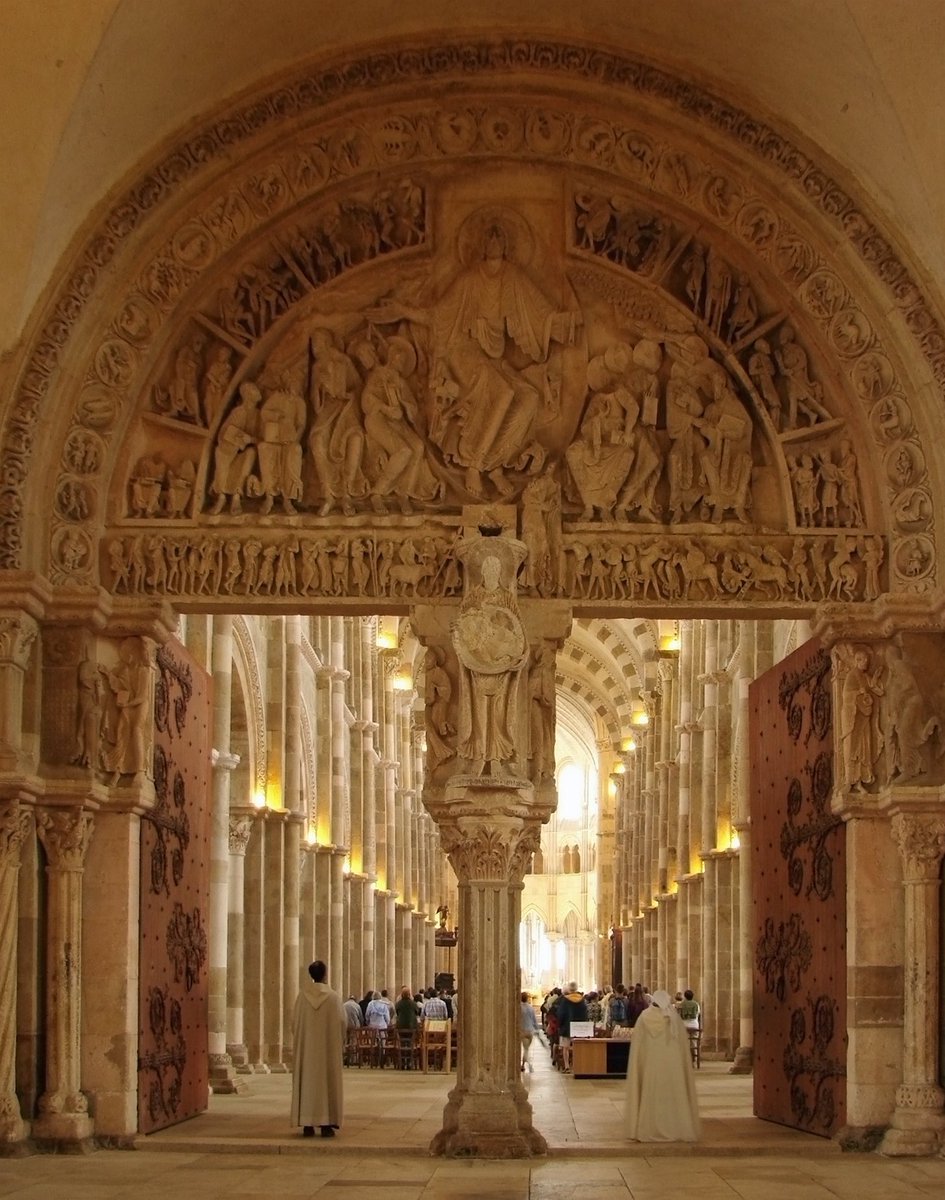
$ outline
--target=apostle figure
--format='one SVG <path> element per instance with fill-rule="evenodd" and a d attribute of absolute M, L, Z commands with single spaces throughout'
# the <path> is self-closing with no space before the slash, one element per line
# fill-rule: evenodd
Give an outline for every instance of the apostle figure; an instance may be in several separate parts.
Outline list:
<path fill-rule="evenodd" d="M 628 1073 L 625 1111 L 628 1138 L 637 1141 L 698 1141 L 700 1125 L 688 1033 L 667 992 L 661 989 L 652 995 L 650 1004 L 639 1016 L 634 1026 Z"/>
<path fill-rule="evenodd" d="M 304 1137 L 314 1136 L 314 1127 L 319 1125 L 321 1137 L 332 1137 L 341 1124 L 343 1112 L 343 1054 L 347 1031 L 347 1018 L 341 998 L 326 982 L 327 967 L 323 961 L 315 960 L 308 968 L 309 978 L 304 980 L 295 1004 L 291 1124 L 302 1127 Z"/>

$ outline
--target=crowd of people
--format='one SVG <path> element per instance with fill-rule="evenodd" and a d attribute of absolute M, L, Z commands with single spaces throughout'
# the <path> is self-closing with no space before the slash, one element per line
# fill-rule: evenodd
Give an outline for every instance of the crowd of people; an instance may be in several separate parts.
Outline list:
<path fill-rule="evenodd" d="M 573 980 L 564 988 L 554 988 L 545 995 L 540 1006 L 542 1034 L 553 1064 L 568 1074 L 572 1069 L 572 1025 L 582 1021 L 597 1037 L 634 1036 L 628 1060 L 625 1114 L 629 1139 L 641 1141 L 696 1141 L 699 1135 L 699 1118 L 690 1053 L 690 1031 L 701 1029 L 701 1008 L 690 988 L 671 997 L 664 989 L 652 993 L 639 982 L 629 989 L 624 985 L 583 993 Z M 522 997 L 522 1071 L 527 1068 L 529 1047 L 538 1030 L 534 1010 L 523 992 Z"/>
<path fill-rule="evenodd" d="M 549 1049 L 553 1064 L 568 1074 L 572 1069 L 572 1027 L 579 1022 L 595 1036 L 634 1036 L 629 1057 L 625 1111 L 629 1138 L 640 1141 L 699 1140 L 699 1119 L 689 1047 L 689 1031 L 701 1028 L 701 1008 L 690 989 L 676 993 L 675 999 L 662 989 L 651 993 L 641 984 L 583 992 L 573 980 L 565 988 L 555 987 L 545 995 L 537 1012 L 527 992 L 521 992 L 521 1071 L 529 1069 L 529 1051 L 536 1037 Z M 327 985 L 325 963 L 312 962 L 296 1003 L 294 1023 L 294 1055 L 291 1120 L 309 1138 L 318 1126 L 322 1137 L 332 1137 L 342 1121 L 342 1074 L 350 1031 L 364 1026 L 377 1030 L 380 1039 L 414 1038 L 427 1020 L 456 1020 L 459 1000 L 455 990 L 430 987 L 416 992 L 404 985 L 395 1003 L 385 990 L 368 990 L 360 1001 L 353 995 L 344 1000 Z"/>

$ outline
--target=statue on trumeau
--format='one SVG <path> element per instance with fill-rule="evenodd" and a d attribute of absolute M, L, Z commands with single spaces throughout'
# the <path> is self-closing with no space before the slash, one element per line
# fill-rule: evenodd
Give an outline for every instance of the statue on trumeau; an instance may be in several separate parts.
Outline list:
<path fill-rule="evenodd" d="M 554 776 L 555 687 L 556 657 L 554 647 L 545 644 L 533 651 L 528 678 L 529 710 L 529 731 L 528 750 L 529 776 L 534 785 Z"/>
<path fill-rule="evenodd" d="M 906 660 L 901 646 L 891 642 L 886 649 L 885 693 L 883 699 L 883 732 L 885 743 L 887 774 L 890 782 L 906 782 L 926 773 L 930 764 L 931 742 L 935 734 L 941 735 L 942 724 L 938 716 L 931 712 L 922 694 L 913 668 Z"/>
<path fill-rule="evenodd" d="M 111 668 L 101 668 L 105 684 L 104 703 L 102 767 L 111 774 L 112 786 L 117 783 L 121 775 L 130 774 L 141 776 L 149 772 L 151 764 L 153 672 L 145 646 L 140 638 L 128 637 L 120 643 L 118 664 Z"/>
<path fill-rule="evenodd" d="M 84 656 L 77 668 L 75 744 L 71 762 L 84 767 L 97 767 L 102 745 L 103 681 L 100 669 L 87 643 Z"/>
<path fill-rule="evenodd" d="M 443 653 L 430 646 L 426 653 L 424 661 L 424 697 L 427 714 L 426 729 L 427 756 L 430 766 L 434 767 L 455 756 L 455 749 L 451 742 L 456 731 L 450 720 L 450 708 L 453 692 L 452 684 L 443 663 Z"/>
<path fill-rule="evenodd" d="M 456 620 L 451 625 L 451 639 L 459 664 L 460 694 L 457 751 L 471 775 L 493 777 L 505 773 L 522 774 L 524 756 L 521 688 L 523 673 L 529 661 L 529 649 L 518 607 L 515 578 L 527 548 L 511 538 L 474 538 L 461 545 L 458 552 L 470 579 Z"/>
<path fill-rule="evenodd" d="M 880 725 L 879 699 L 883 696 L 882 670 L 874 664 L 872 653 L 865 645 L 840 643 L 834 650 L 834 661 L 839 699 L 839 730 L 841 754 L 841 781 L 847 791 L 863 792 L 875 784 L 884 743 Z"/>

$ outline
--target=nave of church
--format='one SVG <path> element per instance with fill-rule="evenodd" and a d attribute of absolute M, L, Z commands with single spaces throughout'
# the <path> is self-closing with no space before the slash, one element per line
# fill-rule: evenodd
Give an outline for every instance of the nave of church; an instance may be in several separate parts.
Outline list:
<path fill-rule="evenodd" d="M 426 0 L 324 6 L 292 0 L 87 0 L 49 5 L 7 0 L 0 89 L 8 170 L 0 182 L 0 1146 L 3 1154 L 124 1145 L 286 1076 L 292 1065 L 291 1010 L 308 957 L 319 954 L 344 995 L 453 977 L 459 990 L 458 1070 L 429 1149 L 443 1158 L 541 1158 L 550 1145 L 518 1071 L 517 995 L 561 984 L 691 987 L 702 1005 L 704 1061 L 751 1083 L 754 1116 L 889 1158 L 940 1156 L 945 1144 L 945 806 L 945 603 L 937 552 L 937 512 L 945 502 L 945 162 L 939 128 L 945 15 L 936 0 L 755 3 L 477 0 L 449 19 Z"/>

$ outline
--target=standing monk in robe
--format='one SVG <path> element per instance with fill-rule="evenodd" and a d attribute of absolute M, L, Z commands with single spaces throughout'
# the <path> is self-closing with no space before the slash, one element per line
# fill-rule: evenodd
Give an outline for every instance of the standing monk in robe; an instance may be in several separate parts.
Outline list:
<path fill-rule="evenodd" d="M 297 999 L 294 1014 L 294 1049 L 291 1112 L 291 1124 L 303 1127 L 303 1137 L 314 1137 L 314 1127 L 319 1125 L 321 1137 L 332 1137 L 341 1124 L 343 1111 L 343 1053 L 347 1030 L 347 1020 L 341 997 L 325 983 L 327 971 L 324 962 L 317 960 L 308 967 L 309 978 L 304 981 Z"/>
<path fill-rule="evenodd" d="M 640 1013 L 634 1026 L 627 1079 L 626 1107 L 627 1135 L 629 1139 L 639 1141 L 695 1141 L 699 1140 L 700 1124 L 688 1033 L 667 992 L 661 989 L 652 995 L 650 1005 Z"/>

